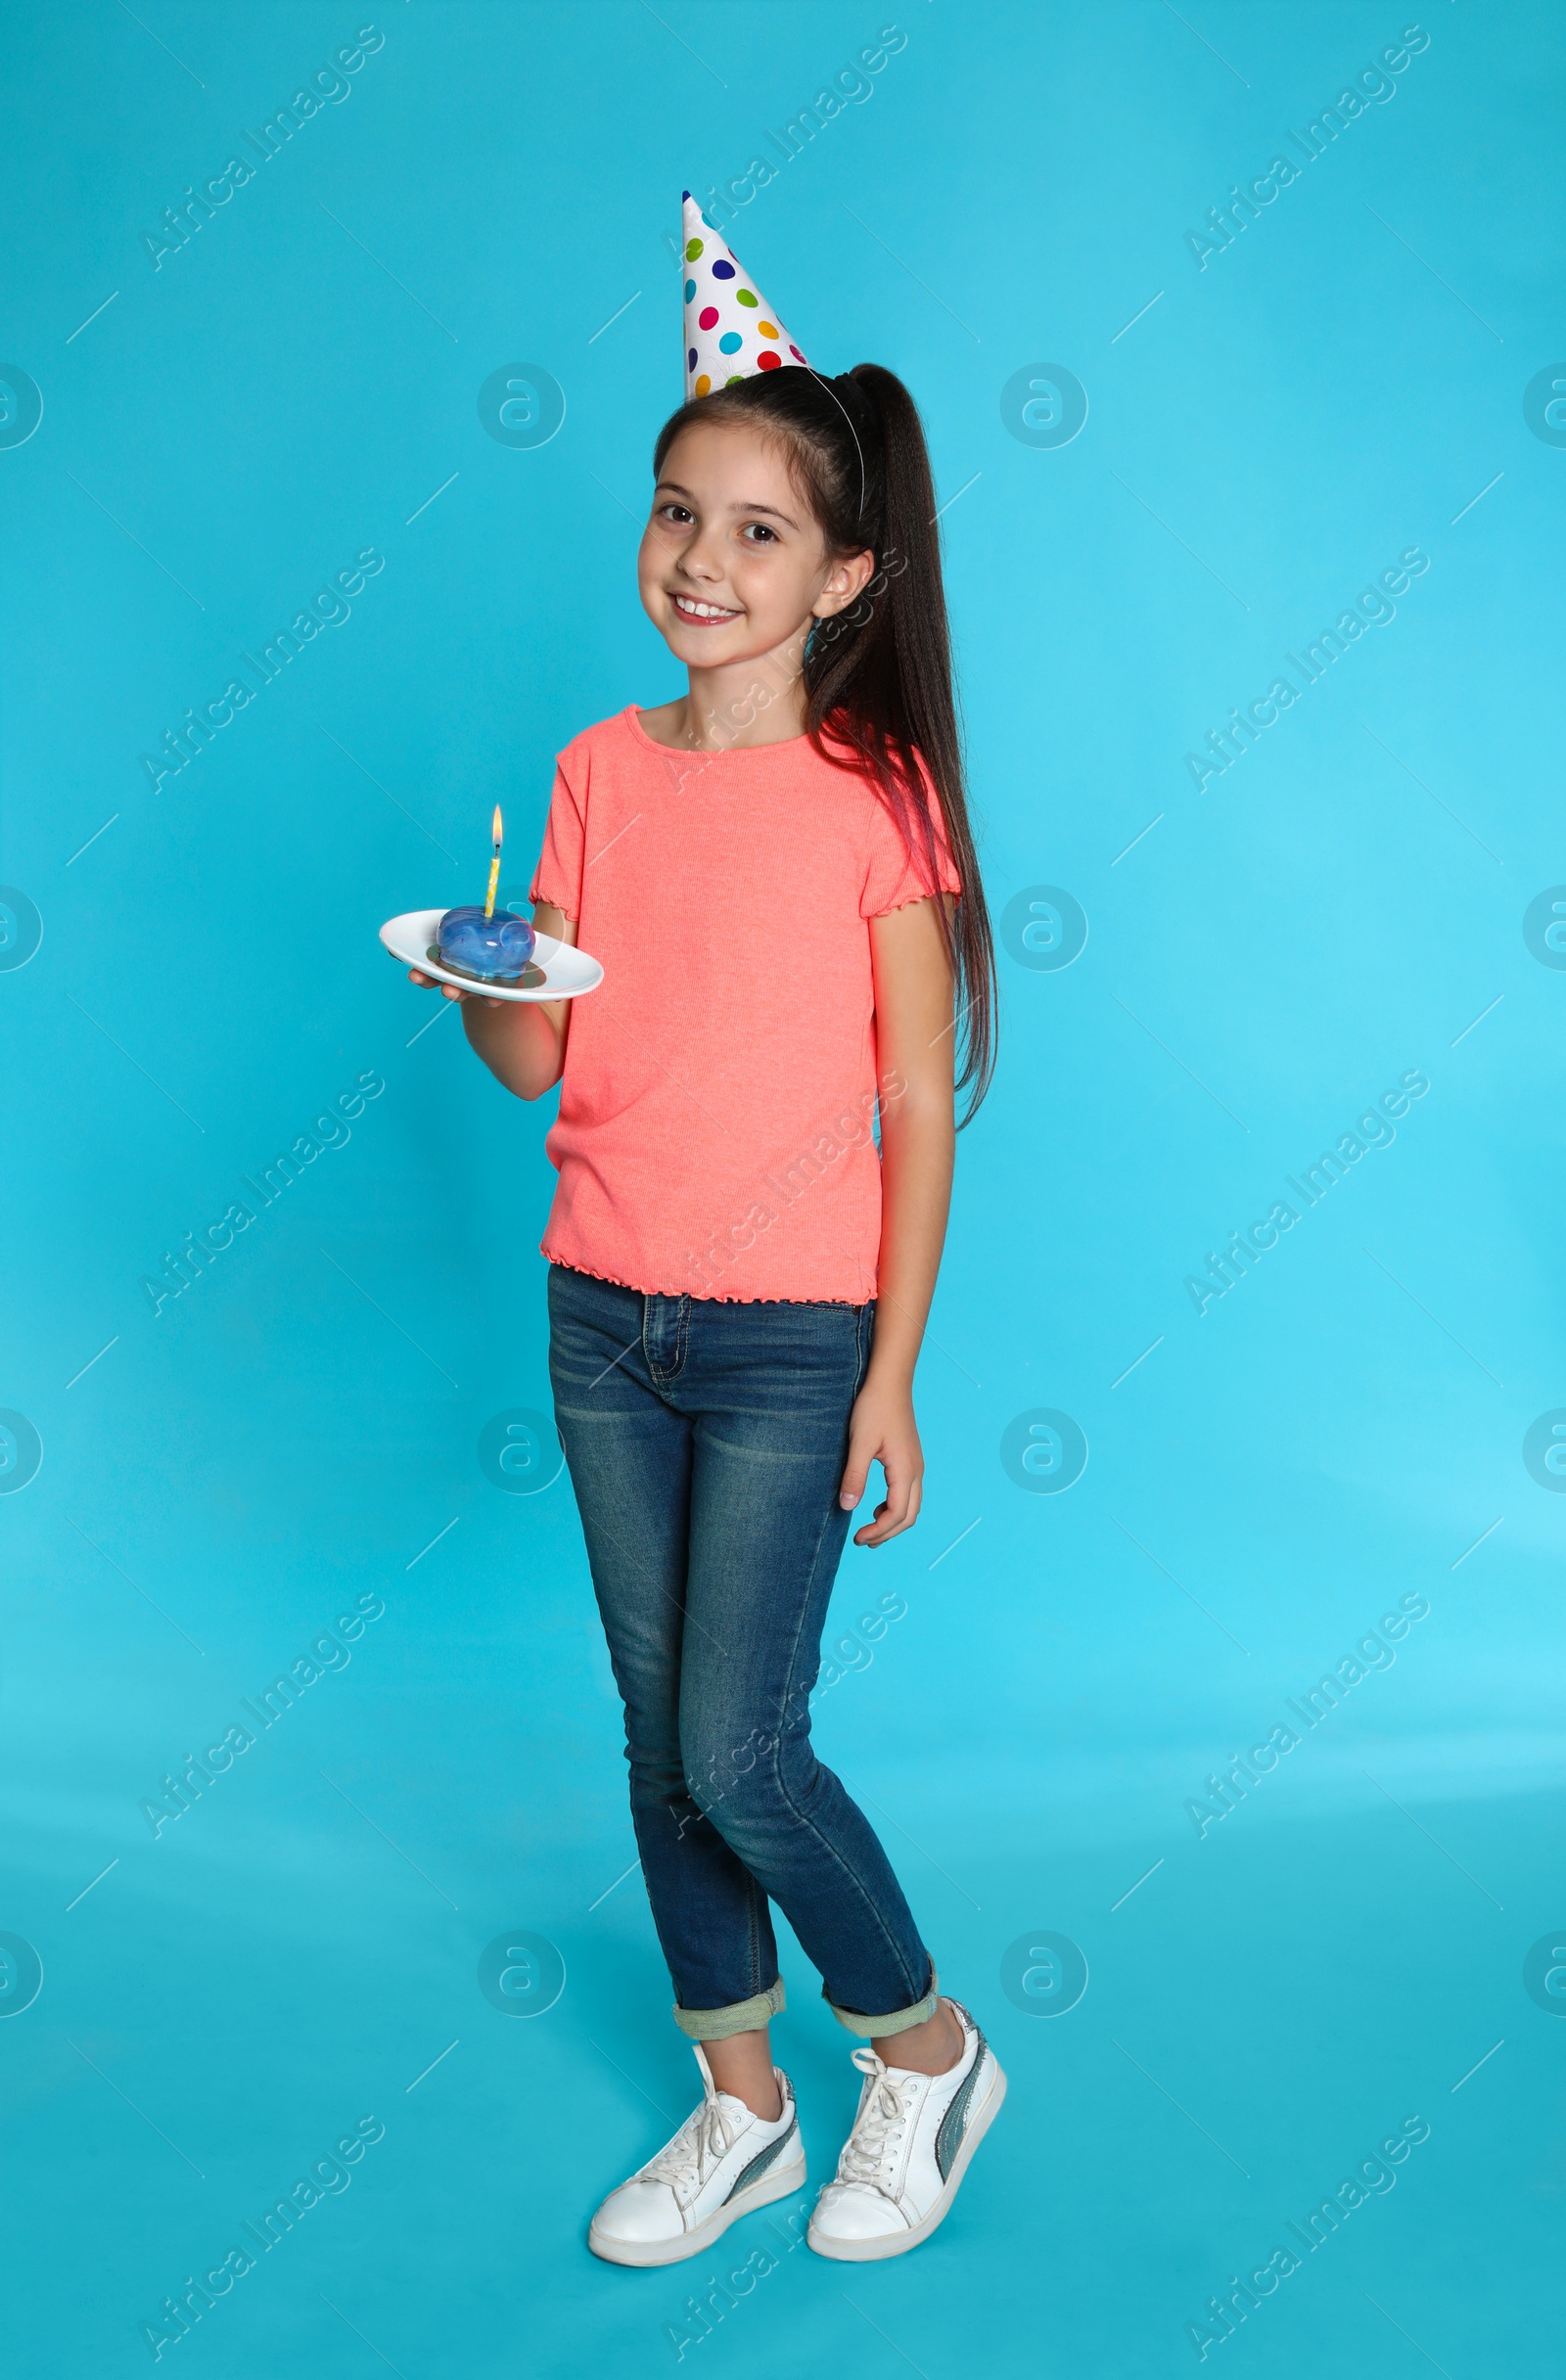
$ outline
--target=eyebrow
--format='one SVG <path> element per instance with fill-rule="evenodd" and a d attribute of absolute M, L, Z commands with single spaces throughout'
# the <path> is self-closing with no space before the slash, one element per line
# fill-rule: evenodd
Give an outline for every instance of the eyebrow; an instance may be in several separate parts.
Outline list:
<path fill-rule="evenodd" d="M 730 511 L 764 515 L 780 521 L 797 529 L 800 524 L 793 516 L 765 504 L 745 502 L 731 506 Z M 654 494 L 665 491 L 693 502 L 692 492 L 679 483 L 664 479 L 656 482 Z"/>

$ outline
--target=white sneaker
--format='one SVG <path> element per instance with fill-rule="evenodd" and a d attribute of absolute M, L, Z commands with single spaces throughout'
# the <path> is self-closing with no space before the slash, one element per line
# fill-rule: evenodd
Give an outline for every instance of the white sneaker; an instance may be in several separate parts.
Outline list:
<path fill-rule="evenodd" d="M 842 2261 L 874 2261 L 905 2253 L 927 2238 L 946 2216 L 972 2154 L 1000 2108 L 1007 2081 L 981 2032 L 962 2004 L 947 2000 L 965 2034 L 963 2054 L 950 2071 L 934 2077 L 885 2064 L 868 2044 L 853 2051 L 853 2062 L 865 2076 L 858 2111 L 832 2182 L 822 2188 L 809 2223 L 806 2243 L 820 2255 Z"/>
<path fill-rule="evenodd" d="M 781 2117 L 770 2123 L 758 2118 L 739 2097 L 716 2090 L 701 2045 L 692 2044 L 703 2081 L 704 2099 L 664 2149 L 603 2202 L 592 2220 L 587 2244 L 598 2257 L 622 2265 L 648 2266 L 669 2264 L 700 2254 L 741 2216 L 799 2190 L 806 2181 L 806 2163 L 791 2083 L 781 2069 L 773 2068 L 782 2099 Z"/>

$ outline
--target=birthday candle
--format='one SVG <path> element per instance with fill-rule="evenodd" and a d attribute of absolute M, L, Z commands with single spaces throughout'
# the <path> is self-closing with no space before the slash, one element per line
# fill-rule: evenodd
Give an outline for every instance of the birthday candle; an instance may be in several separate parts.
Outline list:
<path fill-rule="evenodd" d="M 493 840 L 493 852 L 489 873 L 485 905 L 484 914 L 486 921 L 492 919 L 498 883 L 503 834 L 501 810 L 497 803 L 494 811 L 492 824 Z"/>

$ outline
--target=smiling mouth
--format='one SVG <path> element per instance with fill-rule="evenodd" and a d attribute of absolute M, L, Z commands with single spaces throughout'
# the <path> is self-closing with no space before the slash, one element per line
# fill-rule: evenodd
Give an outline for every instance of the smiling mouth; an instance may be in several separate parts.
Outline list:
<path fill-rule="evenodd" d="M 700 600 L 676 593 L 671 598 L 677 617 L 693 625 L 708 627 L 719 626 L 740 617 L 739 611 L 712 605 Z"/>

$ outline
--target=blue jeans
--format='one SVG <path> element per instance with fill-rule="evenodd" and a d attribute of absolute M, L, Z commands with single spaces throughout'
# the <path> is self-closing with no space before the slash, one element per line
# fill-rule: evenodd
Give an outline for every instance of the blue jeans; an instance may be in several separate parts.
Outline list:
<path fill-rule="evenodd" d="M 785 2003 L 768 1902 L 776 1901 L 823 1978 L 823 1992 L 846 2027 L 863 2037 L 890 2035 L 925 2020 L 936 2008 L 934 1968 L 886 1854 L 868 1821 L 811 1749 L 809 1705 L 830 1591 L 852 1517 L 838 1504 L 851 1411 L 869 1365 L 874 1304 L 733 1302 L 646 1294 L 551 1262 L 548 1279 L 551 1382 L 599 1605 L 625 1712 L 632 1814 L 655 1923 L 675 1988 L 675 2023 L 698 2041 L 760 2028 Z"/>

